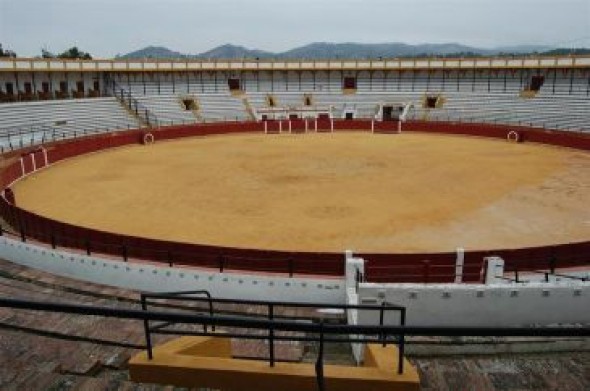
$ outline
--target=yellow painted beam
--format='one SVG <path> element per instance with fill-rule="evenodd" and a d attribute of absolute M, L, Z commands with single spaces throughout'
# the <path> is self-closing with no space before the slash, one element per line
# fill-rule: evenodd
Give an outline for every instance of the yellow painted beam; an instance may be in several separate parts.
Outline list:
<path fill-rule="evenodd" d="M 138 382 L 168 384 L 184 387 L 209 387 L 217 389 L 236 391 L 244 390 L 271 391 L 297 391 L 317 389 L 315 365 L 307 363 L 291 363 L 277 362 L 273 368 L 265 361 L 235 359 L 231 358 L 230 340 L 225 338 L 203 337 L 182 337 L 154 349 L 154 358 L 149 361 L 145 352 L 137 355 L 130 360 L 129 365 L 131 380 Z M 419 378 L 416 370 L 406 359 L 404 375 L 397 375 L 397 348 L 393 346 L 382 347 L 378 345 L 369 345 L 366 350 L 365 365 L 361 367 L 330 365 L 324 365 L 325 383 L 328 390 L 356 391 L 360 390 L 374 391 L 389 390 L 412 391 L 419 390 Z"/>

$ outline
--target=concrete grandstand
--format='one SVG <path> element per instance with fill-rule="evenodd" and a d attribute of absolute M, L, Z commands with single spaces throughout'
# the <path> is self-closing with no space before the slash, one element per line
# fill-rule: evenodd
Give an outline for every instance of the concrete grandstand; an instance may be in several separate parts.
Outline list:
<path fill-rule="evenodd" d="M 590 141 L 590 56 L 508 58 L 287 61 L 252 60 L 232 61 L 105 60 L 73 61 L 54 59 L 0 59 L 0 144 L 3 155 L 1 182 L 4 190 L 0 212 L 4 220 L 0 257 L 21 266 L 4 263 L 8 294 L 19 292 L 22 273 L 31 273 L 30 284 L 41 287 L 53 272 L 58 282 L 51 288 L 67 295 L 81 282 L 117 286 L 101 299 L 129 304 L 137 291 L 158 292 L 205 290 L 218 299 L 276 300 L 369 307 L 315 314 L 309 323 L 323 323 L 326 319 L 349 325 L 393 325 L 467 327 L 552 327 L 559 325 L 588 334 L 590 294 L 590 238 L 582 231 L 582 239 L 554 243 L 549 234 L 542 245 L 519 248 L 450 248 L 445 252 L 416 253 L 332 251 L 254 248 L 127 235 L 51 218 L 22 206 L 13 191 L 20 181 L 35 178 L 37 171 L 52 170 L 56 163 L 117 147 L 144 145 L 187 137 L 233 133 L 307 133 L 357 131 L 363 134 L 421 132 L 481 137 L 526 145 L 546 144 L 579 153 L 578 170 L 585 173 Z M 426 359 L 412 358 L 422 377 L 423 389 L 436 389 L 440 377 Z M 310 348 L 302 343 L 277 347 L 277 355 L 288 361 L 301 361 Z M 371 305 L 402 305 L 409 317 L 385 317 L 370 312 Z M 588 338 L 571 337 L 556 341 L 557 350 L 588 350 Z M 369 353 L 359 343 L 345 344 L 349 362 L 359 364 Z M 419 358 L 421 344 L 436 344 L 442 340 L 421 340 L 420 334 L 409 337 L 407 353 Z M 539 352 L 520 340 L 507 339 L 505 349 Z M 238 302 L 226 304 L 221 313 L 246 313 L 250 310 Z M 589 200 L 587 184 L 580 178 L 577 200 Z M 128 344 L 139 343 L 135 326 L 130 326 Z M 482 348 L 489 340 L 483 338 L 464 350 Z M 237 347 L 242 356 L 252 357 L 248 347 Z M 285 313 L 295 319 L 308 317 L 308 313 Z M 32 379 L 18 379 L 25 389 Z M 399 389 L 415 389 L 415 382 Z M 138 375 L 137 379 L 162 380 Z M 17 333 L 25 329 L 14 324 Z M 146 362 L 134 362 L 138 369 Z"/>

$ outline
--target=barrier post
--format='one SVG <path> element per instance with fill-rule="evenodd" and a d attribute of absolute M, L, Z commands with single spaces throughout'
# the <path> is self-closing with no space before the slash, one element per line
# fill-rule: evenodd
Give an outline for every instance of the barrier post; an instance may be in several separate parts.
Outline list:
<path fill-rule="evenodd" d="M 403 333 L 399 336 L 398 353 L 398 374 L 403 374 L 404 369 L 404 365 L 405 341 L 405 334 Z M 400 318 L 400 322 L 401 326 L 405 326 L 406 320 L 406 308 L 402 308 L 401 311 Z"/>
<path fill-rule="evenodd" d="M 493 284 L 498 282 L 503 277 L 504 271 L 504 267 L 505 263 L 503 259 L 499 257 L 495 256 L 491 256 L 489 257 L 485 257 L 484 260 L 487 265 L 485 272 L 485 284 Z"/>
<path fill-rule="evenodd" d="M 49 165 L 47 151 L 44 147 L 41 147 L 42 152 L 44 157 L 44 166 L 48 166 Z"/>
<path fill-rule="evenodd" d="M 386 303 L 384 300 L 381 304 L 381 306 L 379 312 L 379 326 L 383 326 L 384 324 L 384 310 Z M 383 347 L 386 347 L 386 335 L 385 333 L 381 333 L 380 337 L 382 344 Z"/>
<path fill-rule="evenodd" d="M 272 324 L 272 322 L 269 326 L 269 362 L 271 367 L 275 366 L 274 343 L 274 328 Z M 272 303 L 270 303 L 269 302 L 267 312 L 268 310 L 268 318 L 271 322 L 274 318 L 274 307 Z"/>
<path fill-rule="evenodd" d="M 172 253 L 169 249 L 167 252 L 167 256 L 169 267 L 173 267 L 173 260 Z"/>
<path fill-rule="evenodd" d="M 463 281 L 464 259 L 464 252 L 465 252 L 464 248 L 460 247 L 456 249 L 456 253 L 455 276 L 455 283 L 460 283 Z"/>

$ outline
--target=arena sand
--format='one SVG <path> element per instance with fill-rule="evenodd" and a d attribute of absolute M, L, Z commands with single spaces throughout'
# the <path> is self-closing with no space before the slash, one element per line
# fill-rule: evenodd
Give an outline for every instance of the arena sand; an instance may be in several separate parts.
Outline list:
<path fill-rule="evenodd" d="M 249 248 L 315 251 L 417 252 L 452 251 L 459 246 L 471 249 L 512 248 L 590 240 L 590 153 L 529 143 L 519 144 L 483 138 L 418 133 L 395 135 L 383 135 L 355 132 L 340 132 L 331 134 L 280 135 L 245 134 L 197 137 L 142 146 L 136 145 L 74 158 L 57 164 L 19 182 L 15 187 L 17 204 L 36 213 L 66 222 L 119 233 L 178 241 Z"/>

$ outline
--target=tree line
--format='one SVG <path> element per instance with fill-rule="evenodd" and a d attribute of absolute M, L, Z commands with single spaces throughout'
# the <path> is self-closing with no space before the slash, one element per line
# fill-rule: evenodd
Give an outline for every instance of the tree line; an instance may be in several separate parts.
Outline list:
<path fill-rule="evenodd" d="M 74 46 L 61 53 L 57 54 L 52 53 L 45 49 L 41 49 L 41 58 L 53 58 L 70 59 L 74 59 L 91 60 L 93 56 L 89 53 L 81 50 L 76 46 Z M 17 54 L 12 50 L 4 49 L 0 42 L 0 58 L 16 58 Z"/>

